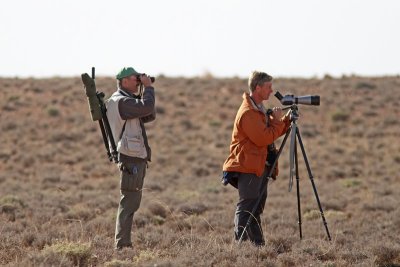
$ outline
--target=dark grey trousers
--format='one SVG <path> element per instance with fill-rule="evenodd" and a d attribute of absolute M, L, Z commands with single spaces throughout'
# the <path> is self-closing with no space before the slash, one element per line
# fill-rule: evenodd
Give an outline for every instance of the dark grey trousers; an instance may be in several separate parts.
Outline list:
<path fill-rule="evenodd" d="M 116 220 L 115 239 L 115 249 L 132 246 L 131 235 L 131 231 L 134 213 L 137 211 L 140 205 L 142 196 L 142 191 L 146 169 L 146 160 L 137 158 L 135 158 L 134 162 L 124 163 L 120 176 L 120 190 L 121 196 Z"/>
<path fill-rule="evenodd" d="M 262 214 L 266 201 L 267 195 L 267 188 L 261 198 L 261 200 L 258 208 L 254 214 L 252 214 L 252 211 L 255 206 L 257 201 L 260 196 L 261 186 L 262 182 L 262 178 L 254 174 L 245 173 L 241 173 L 238 178 L 238 183 L 239 201 L 238 201 L 234 219 L 235 227 L 234 231 L 236 240 L 239 240 L 250 216 L 253 216 L 252 222 L 246 230 L 242 240 L 249 240 L 257 245 L 265 245 L 261 223 L 260 215 Z M 266 183 L 266 188 L 268 184 Z"/>

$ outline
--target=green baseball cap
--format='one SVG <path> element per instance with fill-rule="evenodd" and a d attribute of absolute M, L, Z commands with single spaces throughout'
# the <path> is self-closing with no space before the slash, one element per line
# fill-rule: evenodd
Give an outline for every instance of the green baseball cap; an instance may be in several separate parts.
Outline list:
<path fill-rule="evenodd" d="M 135 75 L 139 75 L 141 74 L 137 72 L 134 68 L 130 67 L 125 67 L 121 69 L 116 76 L 116 79 L 120 80 L 120 79 L 130 76 Z"/>

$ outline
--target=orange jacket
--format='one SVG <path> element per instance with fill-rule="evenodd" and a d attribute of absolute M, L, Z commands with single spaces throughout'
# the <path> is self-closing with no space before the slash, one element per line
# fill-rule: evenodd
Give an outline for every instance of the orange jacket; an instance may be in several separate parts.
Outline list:
<path fill-rule="evenodd" d="M 264 171 L 267 154 L 267 146 L 272 143 L 287 131 L 287 130 L 290 125 L 290 119 L 286 116 L 281 120 L 276 120 L 271 117 L 269 119 L 269 125 L 267 128 L 266 115 L 257 108 L 250 98 L 249 93 L 243 93 L 243 101 L 237 113 L 233 128 L 232 139 L 230 147 L 230 153 L 223 165 L 223 171 L 239 172 L 244 173 L 253 173 L 260 177 Z"/>

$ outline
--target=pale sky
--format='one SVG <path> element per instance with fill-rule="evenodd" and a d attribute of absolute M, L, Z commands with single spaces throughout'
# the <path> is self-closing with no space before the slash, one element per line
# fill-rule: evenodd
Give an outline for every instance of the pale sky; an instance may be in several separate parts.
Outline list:
<path fill-rule="evenodd" d="M 218 77 L 247 77 L 252 70 L 264 71 L 276 77 L 309 77 L 329 74 L 333 76 L 350 75 L 376 76 L 400 74 L 400 0 L 337 0 L 333 1 L 315 0 L 203 0 L 199 1 L 181 0 L 144 0 L 140 1 L 126 0 L 0 0 L 0 77 L 31 77 L 78 76 L 95 66 L 98 75 L 114 76 L 123 66 L 132 66 L 139 71 L 152 75 L 181 76 L 195 76 L 210 73 Z"/>

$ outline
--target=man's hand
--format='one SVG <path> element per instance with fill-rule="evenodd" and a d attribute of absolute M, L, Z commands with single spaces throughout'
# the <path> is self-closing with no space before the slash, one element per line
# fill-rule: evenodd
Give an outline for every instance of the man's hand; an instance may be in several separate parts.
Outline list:
<path fill-rule="evenodd" d="M 146 75 L 141 75 L 140 78 L 141 83 L 145 86 L 144 87 L 152 86 L 151 85 L 152 83 L 150 77 L 149 77 Z"/>
<path fill-rule="evenodd" d="M 274 107 L 273 109 L 272 107 L 272 117 L 275 119 L 279 120 L 283 117 L 283 113 L 282 108 L 278 107 Z"/>

